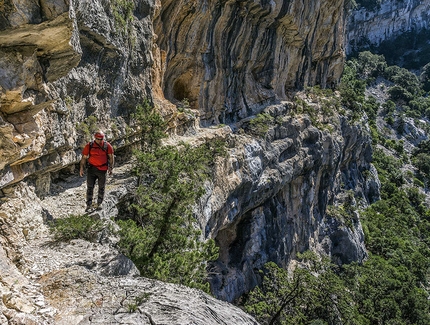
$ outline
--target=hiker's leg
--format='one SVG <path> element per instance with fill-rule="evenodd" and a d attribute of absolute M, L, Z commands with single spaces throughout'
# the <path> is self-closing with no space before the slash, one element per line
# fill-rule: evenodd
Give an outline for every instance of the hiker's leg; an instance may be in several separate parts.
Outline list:
<path fill-rule="evenodd" d="M 86 206 L 88 207 L 92 205 L 93 196 L 94 188 L 97 177 L 96 173 L 95 172 L 96 168 L 92 167 L 89 167 L 87 171 L 87 183 L 86 202 Z"/>
<path fill-rule="evenodd" d="M 98 171 L 98 193 L 97 204 L 100 205 L 103 201 L 105 189 L 106 179 L 107 172 L 105 171 Z"/>

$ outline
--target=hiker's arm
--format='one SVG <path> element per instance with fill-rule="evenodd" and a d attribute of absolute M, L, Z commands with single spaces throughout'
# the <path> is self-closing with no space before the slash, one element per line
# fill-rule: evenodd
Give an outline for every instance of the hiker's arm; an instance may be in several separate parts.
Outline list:
<path fill-rule="evenodd" d="M 80 162 L 80 176 L 82 177 L 84 175 L 84 171 L 87 159 L 88 159 L 88 156 L 87 155 L 83 155 Z"/>
<path fill-rule="evenodd" d="M 112 170 L 114 166 L 114 154 L 108 154 L 109 162 L 109 168 L 108 170 L 110 175 L 112 172 Z"/>

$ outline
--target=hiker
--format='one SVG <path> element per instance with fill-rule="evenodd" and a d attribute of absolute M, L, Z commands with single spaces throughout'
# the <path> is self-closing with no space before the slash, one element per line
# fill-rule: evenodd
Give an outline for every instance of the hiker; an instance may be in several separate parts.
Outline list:
<path fill-rule="evenodd" d="M 112 145 L 103 139 L 106 137 L 102 131 L 97 131 L 94 135 L 94 140 L 88 143 L 84 148 L 82 154 L 82 158 L 80 162 L 80 176 L 84 176 L 84 169 L 88 161 L 87 181 L 86 204 L 86 213 L 90 210 L 92 206 L 94 188 L 96 180 L 98 180 L 98 192 L 96 209 L 101 209 L 101 205 L 103 201 L 106 181 L 106 174 L 112 175 L 112 170 L 114 166 L 114 153 Z"/>

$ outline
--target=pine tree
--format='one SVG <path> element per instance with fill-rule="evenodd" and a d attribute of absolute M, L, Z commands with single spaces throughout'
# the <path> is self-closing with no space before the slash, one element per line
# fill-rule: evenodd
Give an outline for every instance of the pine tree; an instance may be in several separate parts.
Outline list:
<path fill-rule="evenodd" d="M 136 162 L 134 170 L 139 179 L 138 188 L 127 211 L 128 220 L 120 220 L 120 245 L 124 250 L 125 254 L 131 258 L 144 276 L 170 282 L 183 284 L 209 291 L 209 286 L 206 280 L 206 262 L 216 259 L 218 250 L 212 240 L 202 241 L 200 231 L 193 216 L 193 206 L 198 198 L 203 194 L 203 183 L 210 173 L 210 168 L 214 158 L 213 150 L 218 149 L 213 143 L 206 143 L 198 147 L 193 147 L 182 142 L 176 147 L 161 144 L 161 140 L 165 135 L 164 131 L 165 125 L 161 117 L 147 104 L 138 107 L 135 116 L 138 123 L 138 127 L 142 132 L 142 143 L 141 150 L 135 151 Z"/>

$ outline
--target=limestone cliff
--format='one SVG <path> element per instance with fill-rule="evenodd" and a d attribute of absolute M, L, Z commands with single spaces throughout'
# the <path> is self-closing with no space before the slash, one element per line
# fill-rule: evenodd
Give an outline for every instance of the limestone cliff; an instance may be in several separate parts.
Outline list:
<path fill-rule="evenodd" d="M 5 190 L 8 200 L 3 200 L 0 212 L 0 324 L 43 325 L 126 324 L 146 325 L 161 324 L 189 324 L 212 325 L 226 324 L 259 325 L 253 318 L 234 306 L 216 299 L 199 291 L 181 286 L 164 283 L 140 277 L 137 269 L 131 261 L 119 253 L 115 246 L 115 238 L 108 229 L 114 226 L 109 220 L 117 215 L 118 211 L 116 207 L 118 201 L 136 186 L 136 180 L 130 175 L 129 166 L 124 165 L 116 169 L 114 176 L 108 179 L 107 191 L 102 211 L 96 213 L 91 216 L 104 221 L 106 227 L 96 235 L 93 241 L 75 240 L 68 242 L 56 242 L 49 231 L 48 222 L 66 216 L 83 214 L 83 206 L 79 203 L 84 201 L 86 185 L 82 178 L 76 175 L 63 173 L 62 177 L 56 180 L 51 189 L 51 194 L 42 199 L 37 196 L 33 185 L 22 182 Z"/>
<path fill-rule="evenodd" d="M 115 139 L 120 146 L 126 134 L 126 124 L 133 109 L 147 97 L 151 97 L 152 39 L 153 2 L 138 1 L 131 16 L 117 2 L 105 0 L 95 1 L 44 1 L 40 4 L 33 1 L 1 1 L 2 11 L 0 37 L 0 146 L 2 153 L 0 164 L 0 188 L 20 180 L 35 173 L 39 176 L 77 162 L 81 147 L 95 127 L 107 128 L 109 139 Z"/>
<path fill-rule="evenodd" d="M 220 1 L 193 1 L 162 0 L 160 12 L 155 17 L 155 32 L 158 36 L 156 42 L 163 58 L 162 75 L 159 79 L 165 97 L 172 101 L 180 101 L 187 98 L 192 107 L 200 111 L 202 120 L 206 123 L 231 123 L 260 111 L 262 107 L 268 103 L 286 99 L 289 92 L 305 86 L 319 84 L 323 87 L 336 85 L 340 76 L 344 57 L 344 29 L 345 13 L 343 0 L 327 2 L 318 0 L 292 1 L 277 0 L 239 1 L 224 0 Z"/>
<path fill-rule="evenodd" d="M 258 270 L 269 260 L 287 268 L 299 252 L 310 250 L 329 256 L 339 264 L 365 260 L 367 256 L 359 216 L 352 213 L 350 222 L 329 210 L 351 203 L 355 210 L 374 201 L 379 198 L 379 183 L 376 173 L 371 165 L 371 150 L 369 132 L 364 124 L 350 125 L 345 118 L 336 114 L 323 117 L 319 104 L 310 104 L 318 113 L 320 119 L 331 126 L 330 131 L 321 126 L 315 127 L 307 115 L 295 115 L 297 108 L 293 103 L 286 102 L 280 105 L 269 106 L 264 111 L 277 119 L 264 139 L 236 134 L 229 135 L 230 154 L 229 159 L 219 166 L 213 188 L 207 189 L 211 195 L 202 201 L 202 216 L 207 217 L 206 230 L 220 247 L 220 257 L 212 266 L 212 288 L 217 297 L 231 302 L 255 286 L 259 280 Z"/>
<path fill-rule="evenodd" d="M 289 267 L 296 253 L 309 249 L 328 255 L 341 264 L 366 258 L 359 216 L 354 213 L 350 224 L 328 209 L 347 203 L 354 207 L 371 202 L 378 197 L 378 181 L 370 163 L 371 151 L 366 121 L 350 124 L 332 108 L 328 117 L 321 103 L 305 96 L 301 98 L 316 112 L 318 119 L 298 111 L 294 97 L 299 89 L 317 84 L 324 87 L 336 84 L 342 71 L 345 16 L 344 1 L 219 0 L 195 1 L 44 0 L 0 0 L 0 238 L 2 245 L 0 252 L 1 321 L 52 324 L 109 322 L 151 324 L 166 323 L 157 307 L 166 300 L 174 301 L 168 312 L 171 324 L 187 323 L 212 324 L 255 324 L 255 320 L 236 309 L 199 294 L 189 303 L 185 318 L 178 321 L 180 300 L 191 293 L 185 289 L 173 299 L 157 300 L 162 291 L 177 293 L 177 288 L 134 279 L 135 271 L 131 262 L 115 250 L 115 241 L 102 235 L 97 246 L 79 242 L 50 248 L 46 221 L 84 212 L 83 182 L 76 174 L 74 168 L 80 157 L 81 147 L 96 128 L 103 128 L 119 154 L 135 140 L 132 114 L 136 106 L 146 100 L 153 102 L 168 121 L 173 142 L 177 138 L 192 142 L 218 136 L 228 144 L 228 158 L 217 162 L 214 179 L 206 184 L 206 192 L 195 212 L 206 238 L 215 238 L 221 250 L 221 258 L 212 265 L 212 285 L 216 297 L 232 301 L 259 281 L 254 270 L 270 260 Z M 115 174 L 100 217 L 107 222 L 118 213 L 115 205 L 124 194 L 127 176 Z M 264 137 L 249 132 L 249 122 L 263 109 L 275 120 Z M 139 298 L 138 288 L 157 293 L 146 303 L 140 302 L 139 312 L 129 315 L 123 310 Z M 179 112 L 175 105 L 186 99 L 191 107 Z M 109 290 L 120 290 L 118 295 L 110 295 Z M 125 163 L 118 154 L 118 165 Z"/>
<path fill-rule="evenodd" d="M 324 87 L 336 84 L 342 71 L 345 15 L 343 1 L 335 1 L 327 5 L 321 1 L 185 1 L 151 1 L 127 2 L 102 0 L 92 1 L 47 0 L 41 3 L 8 0 L 1 3 L 0 40 L 1 59 L 0 145 L 3 155 L 0 161 L 0 187 L 19 181 L 31 174 L 52 171 L 75 162 L 79 157 L 79 149 L 91 129 L 97 124 L 109 130 L 108 136 L 121 146 L 130 134 L 128 126 L 133 108 L 147 98 L 161 104 L 160 108 L 166 116 L 172 116 L 172 106 L 164 98 L 174 102 L 188 99 L 192 108 L 199 111 L 202 124 L 234 122 L 260 111 L 268 102 L 286 99 L 289 92 L 304 86 L 319 84 Z"/>
<path fill-rule="evenodd" d="M 364 7 L 359 7 L 358 10 L 353 11 L 349 17 L 348 21 L 346 49 L 348 53 L 363 47 L 363 46 L 378 45 L 383 41 L 400 35 L 405 32 L 414 30 L 417 31 L 424 28 L 429 28 L 430 1 L 410 0 L 405 1 L 389 0 L 382 0 L 380 6 L 375 5 L 375 9 L 369 10 Z"/>

